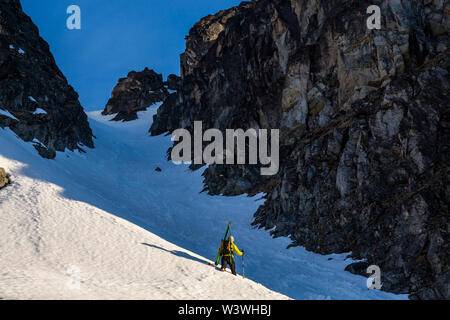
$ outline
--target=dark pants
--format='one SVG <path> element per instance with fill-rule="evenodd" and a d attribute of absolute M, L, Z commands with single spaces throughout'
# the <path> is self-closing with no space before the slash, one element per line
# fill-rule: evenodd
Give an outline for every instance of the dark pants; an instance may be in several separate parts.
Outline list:
<path fill-rule="evenodd" d="M 222 265 L 221 270 L 225 270 L 227 266 L 227 264 L 229 265 L 233 274 L 236 275 L 235 266 L 235 262 L 233 258 L 229 256 L 222 256 Z"/>

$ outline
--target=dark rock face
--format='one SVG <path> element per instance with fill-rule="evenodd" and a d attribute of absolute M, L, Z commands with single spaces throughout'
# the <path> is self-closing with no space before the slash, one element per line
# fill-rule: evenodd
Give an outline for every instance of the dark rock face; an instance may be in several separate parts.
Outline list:
<path fill-rule="evenodd" d="M 309 250 L 323 254 L 351 252 L 353 257 L 380 266 L 382 274 L 383 290 L 399 293 L 409 293 L 411 298 L 430 299 L 450 299 L 449 240 L 450 159 L 449 62 L 449 22 L 450 3 L 442 1 L 382 1 L 348 0 L 339 2 L 320 0 L 258 0 L 204 18 L 193 27 L 187 39 L 185 53 L 181 56 L 182 85 L 159 109 L 149 132 L 155 135 L 181 128 L 192 130 L 193 121 L 203 121 L 204 128 L 232 129 L 241 128 L 280 128 L 280 170 L 277 176 L 263 178 L 250 166 L 211 166 L 204 172 L 206 189 L 210 194 L 266 193 L 266 201 L 255 214 L 254 226 L 273 230 L 272 236 L 290 236 L 293 246 L 304 246 Z M 380 5 L 382 13 L 382 30 L 368 30 L 366 26 L 366 9 L 373 4 Z M 361 265 L 347 268 L 360 273 Z"/>
<path fill-rule="evenodd" d="M 113 91 L 112 96 L 109 100 L 102 114 L 104 115 L 117 114 L 112 120 L 117 121 L 131 121 L 137 119 L 137 112 L 146 110 L 150 106 L 158 102 L 164 101 L 169 94 L 162 79 L 162 75 L 156 73 L 155 71 L 146 68 L 140 72 L 131 71 L 126 78 L 121 78 Z"/>
<path fill-rule="evenodd" d="M 40 36 L 37 28 L 28 16 L 24 14 L 18 0 L 1 0 L 0 5 L 0 128 L 8 127 L 22 139 L 26 141 L 40 140 L 35 145 L 40 154 L 48 158 L 54 158 L 57 151 L 81 149 L 84 145 L 93 149 L 92 133 L 86 116 L 78 100 L 78 96 L 56 65 L 48 45 Z"/>
<path fill-rule="evenodd" d="M 172 74 L 170 74 L 167 79 L 166 84 L 169 90 L 180 90 L 182 86 L 182 79 L 176 75 Z"/>

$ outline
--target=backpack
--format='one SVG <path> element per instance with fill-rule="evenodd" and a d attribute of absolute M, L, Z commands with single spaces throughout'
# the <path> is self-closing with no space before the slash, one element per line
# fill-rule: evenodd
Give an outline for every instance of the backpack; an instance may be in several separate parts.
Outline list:
<path fill-rule="evenodd" d="M 221 255 L 230 255 L 231 253 L 231 241 L 229 240 L 223 240 L 222 245 L 222 250 Z"/>

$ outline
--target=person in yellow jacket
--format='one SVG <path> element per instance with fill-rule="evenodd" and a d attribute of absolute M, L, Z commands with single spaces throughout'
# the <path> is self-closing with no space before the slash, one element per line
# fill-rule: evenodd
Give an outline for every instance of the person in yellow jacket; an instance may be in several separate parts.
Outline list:
<path fill-rule="evenodd" d="M 235 265 L 234 256 L 234 252 L 238 255 L 240 256 L 244 254 L 244 250 L 240 251 L 236 245 L 234 243 L 234 237 L 230 235 L 229 239 L 222 242 L 217 254 L 216 261 L 220 260 L 219 259 L 220 255 L 222 259 L 221 267 L 221 271 L 225 271 L 227 265 L 229 265 L 234 276 L 235 274 L 236 276 Z"/>

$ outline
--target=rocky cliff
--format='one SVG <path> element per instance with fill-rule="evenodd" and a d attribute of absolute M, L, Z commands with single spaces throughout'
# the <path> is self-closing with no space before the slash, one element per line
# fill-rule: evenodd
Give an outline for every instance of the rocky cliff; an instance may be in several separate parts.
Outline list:
<path fill-rule="evenodd" d="M 8 127 L 22 139 L 26 141 L 33 141 L 36 148 L 42 156 L 53 159 L 58 151 L 82 149 L 84 146 L 93 148 L 92 133 L 85 114 L 78 100 L 78 96 L 56 65 L 48 45 L 39 35 L 39 31 L 32 21 L 22 10 L 19 0 L 0 0 L 0 128 Z"/>
<path fill-rule="evenodd" d="M 117 114 L 112 120 L 115 121 L 131 121 L 137 119 L 137 112 L 146 110 L 150 106 L 158 102 L 161 102 L 165 100 L 169 94 L 161 75 L 152 70 L 146 68 L 140 72 L 132 71 L 124 78 L 119 79 L 118 83 L 113 90 L 112 95 L 102 113 L 104 115 Z"/>
<path fill-rule="evenodd" d="M 449 83 L 449 1 L 439 0 L 382 1 L 350 0 L 335 1 L 319 0 L 261 0 L 243 3 L 239 6 L 204 18 L 194 26 L 187 37 L 185 53 L 181 57 L 181 82 L 179 90 L 171 95 L 159 109 L 150 131 L 155 135 L 181 128 L 192 130 L 193 120 L 202 121 L 204 128 L 280 128 L 280 171 L 275 177 L 263 178 L 253 166 L 209 166 L 205 173 L 205 188 L 209 193 L 230 195 L 265 192 L 266 201 L 255 214 L 254 226 L 273 230 L 271 235 L 291 237 L 293 246 L 304 246 L 309 250 L 323 254 L 350 252 L 353 258 L 365 260 L 364 265 L 376 264 L 381 268 L 383 290 L 399 293 L 409 293 L 411 298 L 429 299 L 450 298 L 449 241 L 449 144 L 450 138 Z M 375 4 L 381 7 L 382 25 L 380 31 L 366 28 L 367 8 Z M 347 269 L 354 272 L 366 271 L 359 265 L 352 265 Z"/>

